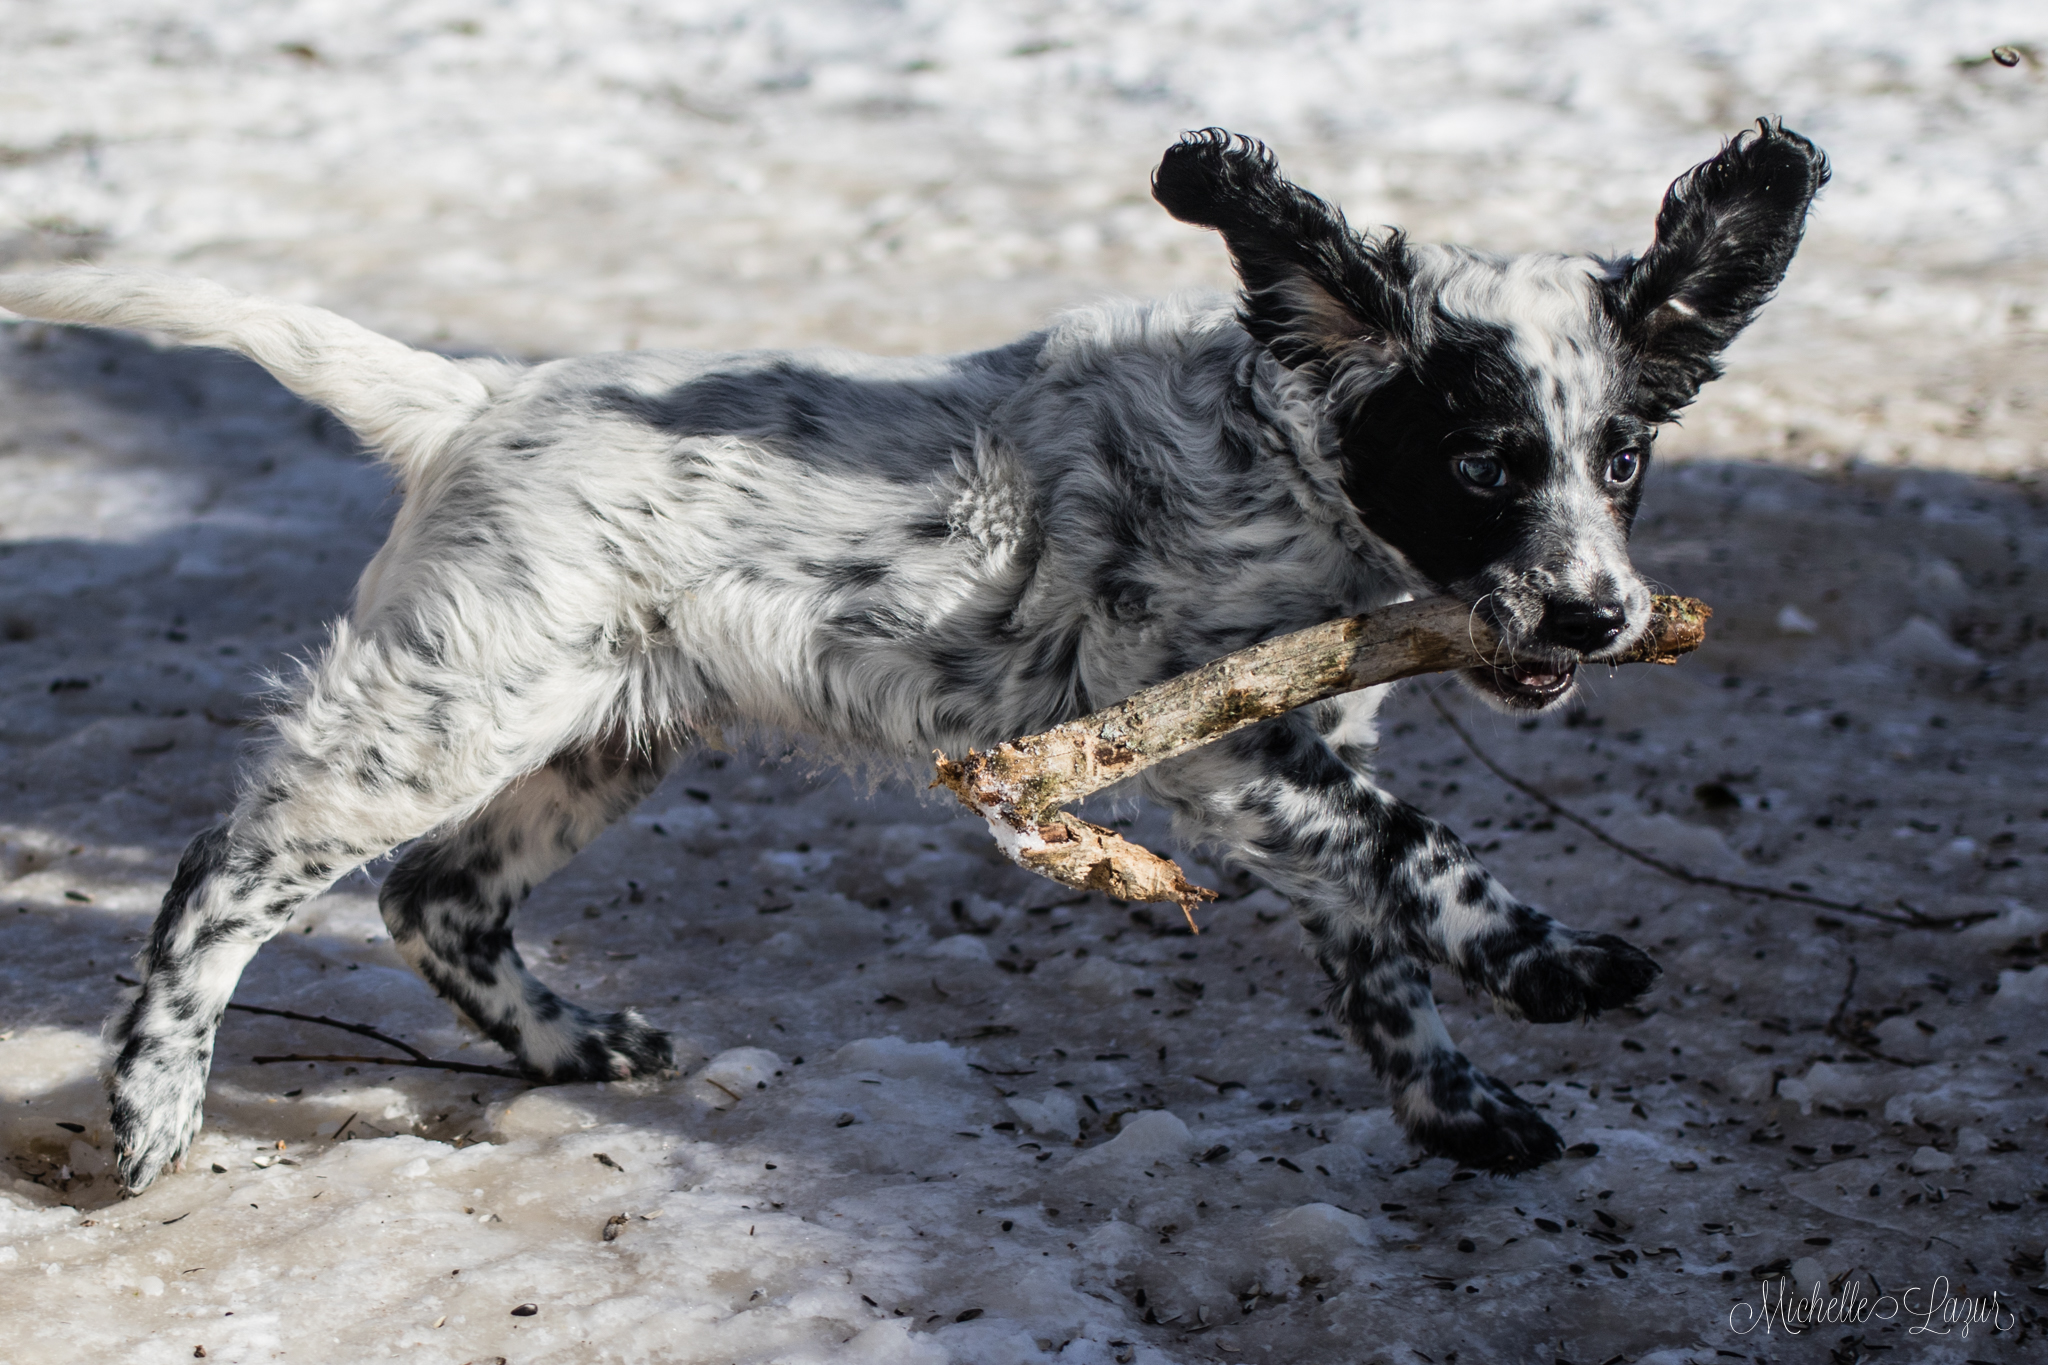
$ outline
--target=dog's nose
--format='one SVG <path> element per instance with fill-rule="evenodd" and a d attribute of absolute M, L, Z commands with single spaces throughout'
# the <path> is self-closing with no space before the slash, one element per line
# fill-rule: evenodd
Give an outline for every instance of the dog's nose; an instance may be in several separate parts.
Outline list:
<path fill-rule="evenodd" d="M 1603 648 L 1620 636 L 1625 624 L 1625 614 L 1619 601 L 1566 600 L 1549 603 L 1536 634 L 1541 640 L 1586 654 Z"/>

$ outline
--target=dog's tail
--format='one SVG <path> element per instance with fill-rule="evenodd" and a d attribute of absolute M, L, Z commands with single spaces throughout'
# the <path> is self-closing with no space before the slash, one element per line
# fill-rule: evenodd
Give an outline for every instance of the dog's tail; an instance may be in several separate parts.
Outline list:
<path fill-rule="evenodd" d="M 0 307 L 39 320 L 161 332 L 187 344 L 233 350 L 255 361 L 295 393 L 330 410 L 366 444 L 393 464 L 406 482 L 446 446 L 490 398 L 481 375 L 442 356 L 411 348 L 322 309 L 243 294 L 204 280 L 150 273 L 75 268 L 49 273 L 0 275 Z"/>

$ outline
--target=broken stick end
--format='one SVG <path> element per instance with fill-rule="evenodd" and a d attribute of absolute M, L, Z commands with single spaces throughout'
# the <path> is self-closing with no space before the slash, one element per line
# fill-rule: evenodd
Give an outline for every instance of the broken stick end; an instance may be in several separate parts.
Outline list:
<path fill-rule="evenodd" d="M 945 786 L 966 804 L 973 805 L 968 795 L 967 766 L 977 755 L 970 747 L 965 761 L 954 761 L 942 750 L 934 750 L 934 777 L 927 789 Z"/>
<path fill-rule="evenodd" d="M 1606 662 L 1615 664 L 1636 663 L 1675 664 L 1680 657 L 1697 649 L 1706 641 L 1706 621 L 1713 616 L 1712 607 L 1695 598 L 1659 594 L 1653 600 L 1653 613 L 1650 629 L 1638 644 L 1622 655 Z"/>

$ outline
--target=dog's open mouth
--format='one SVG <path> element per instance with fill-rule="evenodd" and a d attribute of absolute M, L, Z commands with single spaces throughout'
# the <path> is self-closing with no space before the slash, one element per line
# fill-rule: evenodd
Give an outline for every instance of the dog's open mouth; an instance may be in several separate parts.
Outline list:
<path fill-rule="evenodd" d="M 1465 675 L 1469 681 L 1512 707 L 1523 709 L 1540 709 L 1560 699 L 1573 688 L 1578 664 L 1571 662 L 1529 661 L 1512 663 L 1505 666 L 1487 666 L 1466 670 Z"/>

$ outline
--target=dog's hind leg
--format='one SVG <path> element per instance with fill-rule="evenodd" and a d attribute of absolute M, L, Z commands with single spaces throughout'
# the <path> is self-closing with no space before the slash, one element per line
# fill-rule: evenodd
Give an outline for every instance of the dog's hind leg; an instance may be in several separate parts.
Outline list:
<path fill-rule="evenodd" d="M 554 1082 L 607 1080 L 659 1070 L 673 1062 L 668 1037 L 630 1010 L 600 1015 L 561 999 L 529 972 L 513 942 L 511 919 L 515 908 L 535 886 L 659 785 L 674 752 L 672 744 L 637 747 L 616 739 L 565 751 L 503 791 L 475 816 L 412 845 L 383 883 L 379 903 L 397 949 L 445 997 L 538 1078 Z"/>
<path fill-rule="evenodd" d="M 142 988 L 110 1024 L 112 1118 L 118 1165 L 126 1188 L 139 1191 L 185 1152 L 199 1127 L 215 1032 L 244 967 L 262 944 L 281 930 L 301 903 L 356 866 L 482 806 L 494 793 L 573 742 L 597 680 L 580 678 L 558 661 L 483 657 L 487 636 L 429 629 L 416 614 L 365 635 L 341 626 L 324 660 L 276 724 L 276 732 L 226 822 L 196 839 L 184 854 L 140 958 Z"/>

